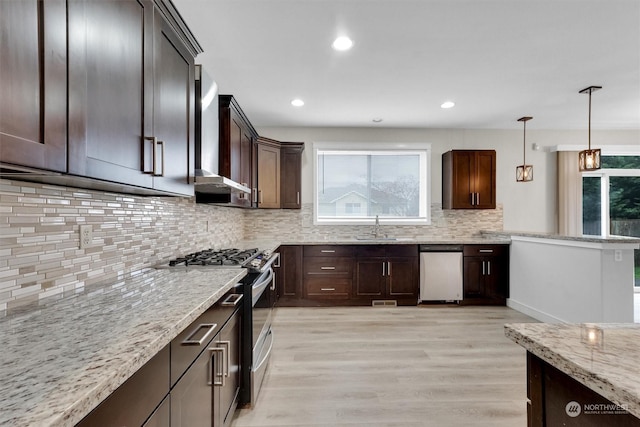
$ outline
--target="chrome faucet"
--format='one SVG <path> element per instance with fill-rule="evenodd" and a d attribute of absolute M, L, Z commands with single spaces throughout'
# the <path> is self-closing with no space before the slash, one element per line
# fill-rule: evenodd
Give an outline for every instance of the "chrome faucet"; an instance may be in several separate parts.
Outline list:
<path fill-rule="evenodd" d="M 374 228 L 372 232 L 375 238 L 383 237 L 380 233 L 380 227 L 379 218 L 377 214 L 375 217 L 375 223 Z"/>

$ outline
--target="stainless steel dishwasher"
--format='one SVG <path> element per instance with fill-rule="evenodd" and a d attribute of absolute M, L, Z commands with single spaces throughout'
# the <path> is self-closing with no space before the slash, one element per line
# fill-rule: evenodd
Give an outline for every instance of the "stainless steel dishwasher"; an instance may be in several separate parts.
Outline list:
<path fill-rule="evenodd" d="M 458 302 L 463 298 L 463 245 L 441 244 L 419 245 L 420 257 L 420 301 L 432 302 L 436 301 L 449 302 L 453 301 Z"/>

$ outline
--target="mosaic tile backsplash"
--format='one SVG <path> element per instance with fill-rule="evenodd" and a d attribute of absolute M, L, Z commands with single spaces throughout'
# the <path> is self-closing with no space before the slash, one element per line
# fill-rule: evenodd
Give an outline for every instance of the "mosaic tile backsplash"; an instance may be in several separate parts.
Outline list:
<path fill-rule="evenodd" d="M 196 204 L 193 199 L 184 197 L 143 197 L 0 179 L 0 310 L 36 300 L 78 290 L 90 284 L 116 278 L 143 268 L 153 266 L 174 256 L 210 247 L 223 247 L 241 239 L 271 238 L 283 242 L 341 239 L 371 232 L 371 226 L 313 226 L 312 204 L 305 204 L 301 210 L 246 210 L 221 206 Z M 435 203 L 431 208 L 432 224 L 428 226 L 384 226 L 384 232 L 399 237 L 414 237 L 438 240 L 455 239 L 476 236 L 480 230 L 502 231 L 502 206 L 495 210 L 469 211 L 462 210 L 444 211 Z M 84 249 L 79 248 L 79 225 L 90 225 L 93 232 L 93 243 Z"/>

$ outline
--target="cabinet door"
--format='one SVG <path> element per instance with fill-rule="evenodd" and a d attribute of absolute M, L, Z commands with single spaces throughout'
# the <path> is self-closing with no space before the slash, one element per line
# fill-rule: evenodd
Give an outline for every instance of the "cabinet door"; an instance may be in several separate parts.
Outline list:
<path fill-rule="evenodd" d="M 485 282 L 485 293 L 488 298 L 499 300 L 505 300 L 508 296 L 508 279 L 509 275 L 508 270 L 508 261 L 503 257 L 487 257 L 485 261 L 486 274 L 484 278 Z"/>
<path fill-rule="evenodd" d="M 302 152 L 303 146 L 296 148 L 291 148 L 283 145 L 281 149 L 281 208 L 286 209 L 301 209 L 301 182 Z"/>
<path fill-rule="evenodd" d="M 276 284 L 279 299 L 285 298 L 288 299 L 299 299 L 302 295 L 302 252 L 303 254 L 302 246 L 281 246 L 279 250 L 280 254 L 280 267 L 277 268 L 277 280 Z"/>
<path fill-rule="evenodd" d="M 257 143 L 257 156 L 258 180 L 257 184 L 258 192 L 258 208 L 280 208 L 280 149 L 274 146 Z"/>
<path fill-rule="evenodd" d="M 74 35 L 69 40 L 69 173 L 150 188 L 154 185 L 152 175 L 142 173 L 145 161 L 143 154 L 145 143 L 143 136 L 152 136 L 153 129 L 153 3 L 147 0 L 108 2 L 88 0 L 69 1 L 69 32 Z"/>
<path fill-rule="evenodd" d="M 214 418 L 212 399 L 219 398 L 217 388 L 213 387 L 213 392 L 211 382 L 221 374 L 222 361 L 217 358 L 222 357 L 220 353 L 206 348 L 193 363 L 171 390 L 170 396 L 171 412 L 171 427 L 212 427 Z"/>
<path fill-rule="evenodd" d="M 463 257 L 463 268 L 464 272 L 463 277 L 463 284 L 464 298 L 480 298 L 485 295 L 484 286 L 485 262 L 483 257 Z"/>
<path fill-rule="evenodd" d="M 476 164 L 474 151 L 460 151 L 454 152 L 452 158 L 453 166 L 452 189 L 452 200 L 453 208 L 473 208 L 472 201 L 472 193 L 475 192 L 475 176 Z"/>
<path fill-rule="evenodd" d="M 10 1 L 2 0 L 0 4 L 0 26 L 2 33 L 0 43 L 0 162 L 63 172 L 67 171 L 67 35 L 66 0 L 49 0 L 45 1 L 31 0 Z"/>
<path fill-rule="evenodd" d="M 382 258 L 371 258 L 367 259 L 357 259 L 356 261 L 355 296 L 374 297 L 381 297 L 385 295 L 386 279 L 384 275 L 386 271 L 386 259 Z"/>
<path fill-rule="evenodd" d="M 162 17 L 160 11 L 156 11 L 156 29 L 154 43 L 155 50 L 154 61 L 154 127 L 153 135 L 157 140 L 156 149 L 152 151 L 154 166 L 154 189 L 188 195 L 194 195 L 193 186 L 188 182 L 194 171 L 194 142 L 193 138 L 194 118 L 194 75 L 195 67 L 193 57 L 169 25 Z"/>
<path fill-rule="evenodd" d="M 237 311 L 228 321 L 220 332 L 216 346 L 224 349 L 226 353 L 223 370 L 224 384 L 220 389 L 219 411 L 214 411 L 220 418 L 214 421 L 214 426 L 224 426 L 228 425 L 233 417 L 234 412 L 237 406 L 240 387 L 240 344 L 241 324 L 240 311 Z"/>
<path fill-rule="evenodd" d="M 406 298 L 415 297 L 417 302 L 419 288 L 418 275 L 418 258 L 409 257 L 407 258 L 389 258 L 387 266 L 388 297 L 395 297 Z"/>
<path fill-rule="evenodd" d="M 495 151 L 485 150 L 476 152 L 476 166 L 475 181 L 474 185 L 476 194 L 475 208 L 488 209 L 496 207 L 496 185 L 495 181 L 496 155 Z"/>

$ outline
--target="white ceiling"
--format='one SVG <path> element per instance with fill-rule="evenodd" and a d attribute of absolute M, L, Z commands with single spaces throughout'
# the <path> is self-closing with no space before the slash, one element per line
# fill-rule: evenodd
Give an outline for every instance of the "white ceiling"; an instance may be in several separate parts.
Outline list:
<path fill-rule="evenodd" d="M 217 82 L 221 93 L 234 95 L 255 127 L 283 126 L 520 129 L 519 116 L 533 116 L 526 129 L 586 129 L 588 120 L 588 96 L 578 91 L 593 84 L 604 88 L 592 94 L 592 129 L 640 129 L 640 0 L 199 0 L 173 0 L 205 52 L 196 58 Z M 349 52 L 336 52 L 329 47 L 337 35 L 348 35 L 356 43 Z M 290 105 L 291 99 L 301 97 L 307 104 L 299 109 Z M 448 111 L 440 108 L 441 102 L 452 99 L 457 105 Z M 381 124 L 371 122 L 376 117 L 383 118 Z"/>

